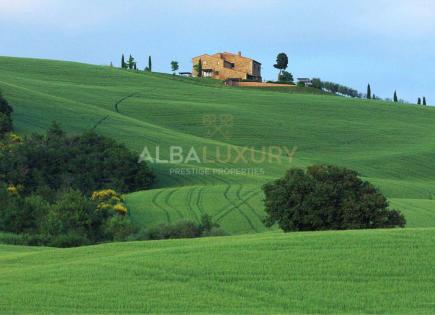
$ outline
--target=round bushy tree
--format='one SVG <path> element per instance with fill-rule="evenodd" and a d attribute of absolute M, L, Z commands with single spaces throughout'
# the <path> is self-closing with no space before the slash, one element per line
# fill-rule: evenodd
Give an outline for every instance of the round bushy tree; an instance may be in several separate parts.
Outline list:
<path fill-rule="evenodd" d="M 87 195 L 97 190 L 106 189 L 113 189 L 121 193 L 125 193 L 149 188 L 154 181 L 155 176 L 147 164 L 137 162 L 138 158 L 136 154 L 123 145 L 118 143 L 111 139 L 92 132 L 87 132 L 81 135 L 69 136 L 55 123 L 44 136 L 38 135 L 32 135 L 23 139 L 20 143 L 0 149 L 0 181 L 23 186 L 26 194 L 34 192 L 40 193 L 40 190 L 56 191 L 68 188 L 76 189 Z"/>
<path fill-rule="evenodd" d="M 13 110 L 12 108 L 4 97 L 2 95 L 0 90 L 0 112 L 10 117 Z"/>
<path fill-rule="evenodd" d="M 274 66 L 275 68 L 280 70 L 278 77 L 278 81 L 279 79 L 279 78 L 282 73 L 282 71 L 287 69 L 288 65 L 288 58 L 286 54 L 284 53 L 279 53 L 277 56 L 276 60 L 276 64 L 274 64 Z"/>
<path fill-rule="evenodd" d="M 335 230 L 358 229 L 404 227 L 406 222 L 402 214 L 398 211 L 389 209 L 389 203 L 383 194 L 369 182 L 360 179 L 357 172 L 345 168 L 323 165 L 309 167 L 306 171 L 296 168 L 289 170 L 284 177 L 264 185 L 266 211 L 268 215 L 265 221 L 266 225 L 271 226 L 276 223 L 286 232 L 296 231 Z"/>
<path fill-rule="evenodd" d="M 292 74 L 291 73 L 286 71 L 282 71 L 282 72 L 279 76 L 279 82 L 289 83 L 293 83 L 294 79 Z"/>
<path fill-rule="evenodd" d="M 13 127 L 11 118 L 5 114 L 4 114 L 0 112 L 0 136 L 1 136 L 13 130 Z"/>

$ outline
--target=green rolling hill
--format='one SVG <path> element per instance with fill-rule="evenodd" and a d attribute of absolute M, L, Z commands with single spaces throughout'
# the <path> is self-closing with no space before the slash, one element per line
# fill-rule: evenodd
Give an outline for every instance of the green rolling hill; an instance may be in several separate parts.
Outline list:
<path fill-rule="evenodd" d="M 0 313 L 7 314 L 216 314 L 433 314 L 435 310 L 434 276 L 433 272 L 435 229 L 415 229 L 305 233 L 284 233 L 273 232 L 239 236 L 181 240 L 117 243 L 66 249 L 53 249 L 36 247 L 0 246 Z"/>
<path fill-rule="evenodd" d="M 295 152 L 291 160 L 283 151 L 281 163 L 233 161 L 216 163 L 207 162 L 203 163 L 190 162 L 182 165 L 154 164 L 153 168 L 158 175 L 158 189 L 131 194 L 126 198 L 133 216 L 145 224 L 173 222 L 182 218 L 196 218 L 206 212 L 214 216 L 230 234 L 265 231 L 261 220 L 263 216 L 261 185 L 265 182 L 280 176 L 291 166 L 305 166 L 316 163 L 331 163 L 356 169 L 366 178 L 377 185 L 407 215 L 410 226 L 435 226 L 435 212 L 432 200 L 435 196 L 435 127 L 435 109 L 374 101 L 356 100 L 326 95 L 314 95 L 255 89 L 229 88 L 214 80 L 184 78 L 154 73 L 135 73 L 108 67 L 56 61 L 0 57 L 0 87 L 15 109 L 14 119 L 17 131 L 23 134 L 45 130 L 55 119 L 69 132 L 77 132 L 93 128 L 124 143 L 139 154 L 146 145 L 154 156 L 155 147 L 159 146 L 162 160 L 168 158 L 170 146 L 181 146 L 186 154 L 192 145 L 200 154 L 205 146 L 208 160 L 216 160 L 216 148 L 220 148 L 223 161 L 229 145 L 239 151 L 248 146 L 247 156 L 261 153 L 263 147 L 284 146 Z M 202 168 L 263 168 L 264 174 L 248 176 L 210 175 L 175 176 L 169 174 L 171 167 Z M 226 126 L 219 118 L 231 116 L 233 121 Z M 216 124 L 207 121 L 211 116 L 218 120 Z M 216 131 L 215 126 L 223 128 L 223 132 Z"/>
<path fill-rule="evenodd" d="M 144 227 L 186 219 L 197 220 L 204 213 L 210 214 L 231 236 L 201 239 L 115 243 L 64 249 L 0 245 L 0 313 L 5 314 L 154 314 L 182 313 L 247 314 L 435 314 L 434 294 L 435 188 L 435 109 L 401 104 L 349 99 L 327 95 L 311 95 L 309 91 L 229 88 L 214 80 L 184 78 L 155 73 L 135 73 L 108 67 L 57 61 L 0 57 L 0 88 L 15 110 L 13 117 L 17 132 L 21 134 L 44 131 L 56 120 L 71 134 L 94 128 L 100 133 L 115 138 L 139 154 L 146 147 L 160 146 L 162 159 L 167 159 L 170 145 L 181 146 L 186 153 L 192 146 L 199 151 L 207 147 L 210 161 L 216 158 L 216 147 L 225 152 L 230 145 L 236 151 L 249 146 L 248 153 L 259 154 L 264 146 L 285 146 L 296 151 L 291 158 L 284 152 L 280 155 L 282 163 L 230 161 L 197 163 L 191 162 L 182 165 L 152 164 L 159 181 L 154 189 L 125 195 L 133 221 Z M 268 231 L 261 222 L 264 216 L 261 185 L 280 176 L 291 166 L 304 167 L 315 163 L 329 163 L 356 169 L 366 179 L 377 185 L 388 197 L 393 207 L 403 211 L 408 221 L 407 229 L 283 234 L 276 230 Z M 221 168 L 261 168 L 264 172 L 250 176 L 220 174 L 183 176 L 169 175 L 172 167 L 217 170 Z M 217 127 L 222 127 L 221 117 L 231 117 L 220 133 L 209 117 L 218 119 Z"/>

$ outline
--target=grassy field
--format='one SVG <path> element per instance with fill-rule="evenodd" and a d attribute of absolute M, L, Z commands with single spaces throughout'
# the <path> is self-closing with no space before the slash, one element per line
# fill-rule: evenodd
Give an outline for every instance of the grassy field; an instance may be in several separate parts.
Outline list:
<path fill-rule="evenodd" d="M 327 95 L 312 95 L 310 90 L 249 89 L 225 87 L 215 80 L 183 78 L 154 73 L 135 73 L 108 67 L 56 61 L 0 57 L 0 88 L 15 110 L 13 117 L 17 132 L 21 134 L 45 131 L 53 121 L 58 121 L 71 134 L 91 129 L 120 141 L 139 154 L 146 147 L 160 146 L 162 159 L 168 159 L 168 146 L 177 145 L 187 151 L 192 146 L 198 151 L 206 148 L 212 161 L 216 156 L 216 147 L 225 150 L 230 147 L 257 154 L 266 146 L 285 146 L 295 151 L 293 158 L 282 152 L 280 162 L 190 162 L 177 167 L 205 169 L 234 168 L 261 168 L 264 172 L 258 175 L 241 176 L 237 175 L 182 176 L 170 175 L 170 164 L 152 164 L 159 179 L 155 189 L 128 194 L 126 200 L 133 220 L 143 227 L 186 219 L 196 220 L 207 212 L 229 233 L 243 235 L 187 240 L 116 243 L 70 249 L 58 249 L 0 245 L 0 314 L 7 314 L 141 314 L 146 313 L 283 314 L 435 314 L 434 242 L 435 235 L 435 109 L 375 101 L 355 100 Z M 408 229 L 284 234 L 276 230 L 268 231 L 261 222 L 264 216 L 261 185 L 278 177 L 292 166 L 304 167 L 316 163 L 329 163 L 354 168 L 388 195 L 392 207 L 403 210 L 408 222 Z M 232 117 L 232 124 L 224 125 L 221 117 Z M 210 124 L 210 117 L 217 118 L 217 123 Z"/>
<path fill-rule="evenodd" d="M 181 218 L 196 218 L 204 212 L 214 215 L 229 233 L 259 232 L 266 230 L 260 221 L 263 213 L 261 184 L 280 176 L 291 166 L 305 166 L 315 163 L 331 163 L 356 169 L 367 179 L 376 184 L 399 208 L 404 210 L 411 226 L 435 226 L 435 209 L 432 200 L 435 196 L 435 127 L 435 109 L 375 101 L 355 100 L 332 96 L 277 92 L 272 90 L 233 88 L 225 87 L 218 81 L 204 79 L 200 80 L 153 73 L 135 73 L 107 67 L 66 62 L 0 57 L 0 88 L 15 108 L 14 121 L 19 133 L 43 132 L 55 119 L 69 132 L 78 132 L 96 127 L 98 132 L 115 138 L 139 153 L 147 146 L 153 155 L 155 146 L 159 145 L 162 158 L 168 158 L 169 145 L 182 146 L 186 153 L 192 145 L 199 152 L 206 148 L 211 160 L 215 159 L 217 146 L 225 153 L 230 145 L 241 151 L 245 146 L 257 154 L 265 146 L 285 146 L 296 151 L 292 159 L 282 154 L 282 163 L 227 162 L 198 164 L 194 162 L 180 165 L 187 168 L 263 168 L 264 174 L 249 176 L 210 175 L 178 176 L 169 174 L 170 164 L 154 164 L 153 168 L 158 175 L 158 189 L 132 194 L 126 197 L 133 214 L 141 223 L 152 224 L 175 221 Z M 216 127 L 205 122 L 206 117 L 218 117 L 218 127 L 222 127 L 221 115 L 232 115 L 233 123 L 223 128 L 226 133 L 214 132 Z M 114 105 L 127 96 L 119 105 Z"/>
<path fill-rule="evenodd" d="M 305 233 L 286 234 L 274 232 L 240 236 L 183 240 L 118 243 L 69 249 L 59 249 L 0 246 L 0 314 L 113 314 L 202 314 L 206 313 L 229 314 L 435 314 L 435 277 L 433 272 L 435 229 L 416 229 Z"/>

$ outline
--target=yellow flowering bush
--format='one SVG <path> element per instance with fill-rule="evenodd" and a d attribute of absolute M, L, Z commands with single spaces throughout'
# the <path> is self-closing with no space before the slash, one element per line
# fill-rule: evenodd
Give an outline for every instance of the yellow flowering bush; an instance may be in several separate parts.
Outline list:
<path fill-rule="evenodd" d="M 114 197 L 121 197 L 112 189 L 106 189 L 104 190 L 96 191 L 92 193 L 92 200 L 98 201 L 107 200 L 108 200 Z"/>
<path fill-rule="evenodd" d="M 128 210 L 125 205 L 124 205 L 120 203 L 119 203 L 117 204 L 112 208 L 117 212 L 117 213 L 123 215 L 127 213 L 128 211 Z"/>
<path fill-rule="evenodd" d="M 12 143 L 17 144 L 15 143 L 20 143 L 22 142 L 22 138 L 18 135 L 14 133 L 10 133 L 9 136 L 9 142 Z"/>
<path fill-rule="evenodd" d="M 0 150 L 5 151 L 10 151 L 16 145 L 22 143 L 22 138 L 16 134 L 14 133 L 9 133 L 0 139 Z"/>
<path fill-rule="evenodd" d="M 18 195 L 19 192 L 17 187 L 13 185 L 9 185 L 7 189 L 8 193 L 11 195 L 16 195 L 14 196 Z"/>
<path fill-rule="evenodd" d="M 97 210 L 112 210 L 121 215 L 127 214 L 128 210 L 126 206 L 123 202 L 122 196 L 112 189 L 107 189 L 93 192 L 91 198 L 93 200 L 98 202 Z"/>

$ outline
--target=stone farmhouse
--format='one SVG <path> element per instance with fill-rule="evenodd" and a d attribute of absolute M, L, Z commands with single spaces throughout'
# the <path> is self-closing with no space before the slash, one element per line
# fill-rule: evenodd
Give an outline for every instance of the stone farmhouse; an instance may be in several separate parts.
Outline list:
<path fill-rule="evenodd" d="M 217 53 L 212 55 L 205 54 L 192 58 L 192 62 L 194 67 L 193 72 L 194 76 L 198 76 L 195 66 L 201 59 L 202 67 L 202 76 L 222 80 L 234 79 L 239 80 L 248 80 L 261 82 L 262 79 L 261 74 L 261 63 L 249 58 L 242 56 L 241 51 L 236 54 L 225 52 L 221 53 Z"/>

